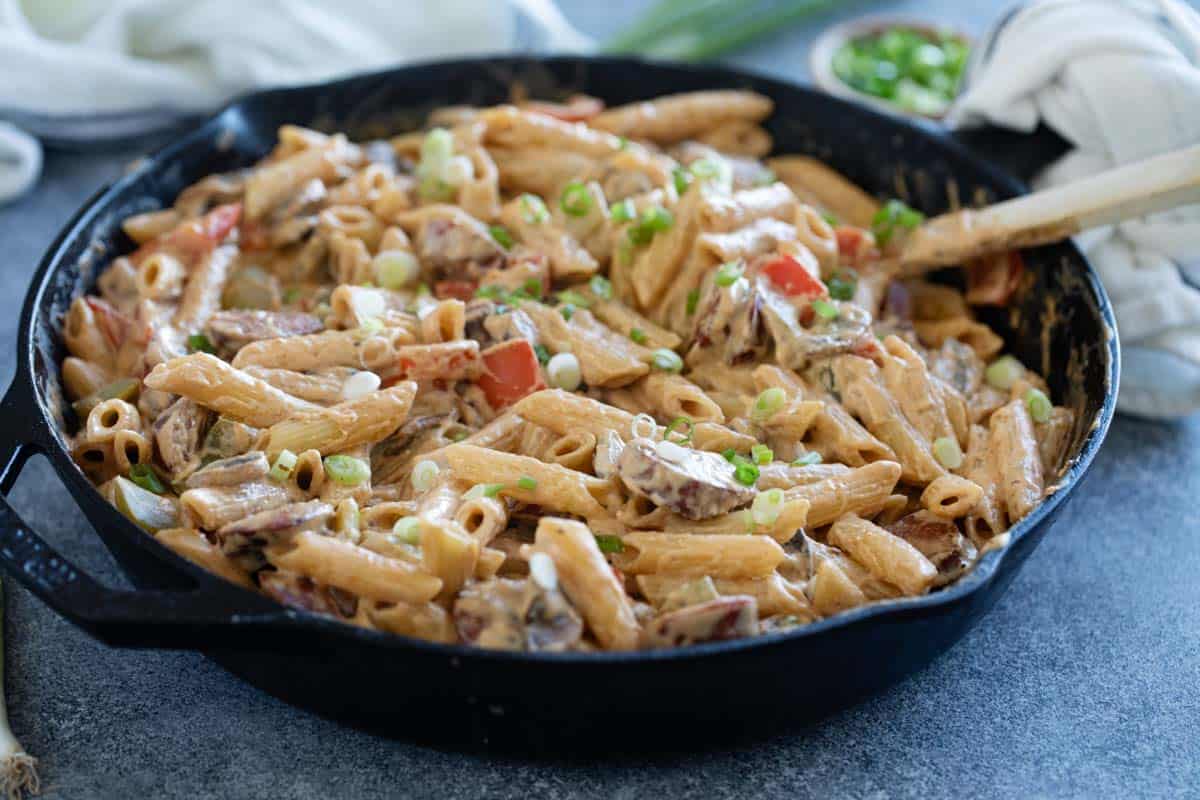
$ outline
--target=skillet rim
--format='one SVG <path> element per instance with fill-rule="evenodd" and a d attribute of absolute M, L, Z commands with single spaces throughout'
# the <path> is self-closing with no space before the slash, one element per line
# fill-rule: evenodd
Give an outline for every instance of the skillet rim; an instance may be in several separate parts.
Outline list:
<path fill-rule="evenodd" d="M 946 588 L 921 596 L 873 603 L 793 629 L 739 639 L 660 650 L 608 651 L 589 653 L 510 652 L 433 642 L 351 625 L 283 605 L 262 594 L 230 584 L 171 551 L 107 504 L 70 458 L 40 392 L 35 367 L 37 312 L 56 274 L 68 263 L 66 250 L 103 214 L 114 197 L 134 182 L 165 167 L 183 148 L 208 141 L 210 151 L 227 128 L 225 118 L 263 100 L 301 95 L 334 95 L 341 87 L 365 81 L 385 79 L 424 69 L 464 70 L 539 65 L 632 66 L 665 74 L 721 75 L 725 85 L 752 84 L 766 95 L 787 92 L 815 95 L 863 116 L 867 124 L 896 126 L 956 158 L 970 163 L 1003 194 L 1023 194 L 1026 186 L 931 123 L 899 118 L 824 92 L 815 87 L 725 65 L 696 65 L 629 57 L 560 54 L 532 55 L 498 54 L 459 59 L 423 61 L 324 82 L 249 92 L 234 99 L 183 134 L 139 159 L 116 180 L 96 191 L 62 228 L 41 259 L 27 290 L 18 328 L 16 370 L 10 392 L 16 389 L 37 408 L 36 429 L 31 437 L 79 504 L 81 493 L 91 492 L 90 502 L 126 540 L 193 579 L 197 592 L 244 599 L 248 613 L 231 612 L 223 625 L 272 625 L 351 640 L 363 645 L 388 647 L 455 659 L 565 665 L 583 665 L 664 663 L 733 654 L 749 649 L 770 648 L 875 621 L 895 620 L 957 604 L 979 591 L 999 575 L 1008 553 L 1037 528 L 1046 524 L 1086 475 L 1108 432 L 1115 410 L 1120 369 L 1119 339 L 1111 303 L 1090 260 L 1070 240 L 1062 245 L 1075 263 L 1082 266 L 1080 277 L 1091 293 L 1078 302 L 1094 301 L 1099 320 L 1107 332 L 1107 340 L 1099 344 L 1107 355 L 1104 396 L 1077 454 L 1050 494 L 1032 512 L 1007 531 L 1008 544 L 983 554 L 970 572 Z M 252 610 L 265 600 L 274 608 L 272 614 Z M 94 529 L 99 527 L 85 507 L 85 515 Z M 197 641 L 195 649 L 205 650 L 205 641 Z"/>

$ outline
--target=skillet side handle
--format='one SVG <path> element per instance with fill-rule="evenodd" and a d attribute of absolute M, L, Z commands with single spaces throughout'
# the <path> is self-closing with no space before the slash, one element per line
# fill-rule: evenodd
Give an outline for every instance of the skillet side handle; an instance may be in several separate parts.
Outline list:
<path fill-rule="evenodd" d="M 0 568 L 61 615 L 107 644 L 119 646 L 185 648 L 262 646 L 290 628 L 296 616 L 266 598 L 230 585 L 221 591 L 128 590 L 108 588 L 74 566 L 22 520 L 6 498 L 29 456 L 38 448 L 23 440 L 8 420 L 20 420 L 11 398 L 18 387 L 14 387 L 0 404 L 0 450 Z"/>
<path fill-rule="evenodd" d="M 1062 156 L 1071 148 L 1070 144 L 1055 132 L 1041 123 L 1031 134 L 988 125 L 975 128 L 952 129 L 947 131 L 947 136 L 982 161 L 994 164 L 1027 185 L 1044 168 Z"/>

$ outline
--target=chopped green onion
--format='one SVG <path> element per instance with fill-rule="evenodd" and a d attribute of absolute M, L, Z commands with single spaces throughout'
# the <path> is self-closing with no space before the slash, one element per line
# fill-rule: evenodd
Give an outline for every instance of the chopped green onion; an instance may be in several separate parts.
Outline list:
<path fill-rule="evenodd" d="M 564 187 L 560 199 L 560 206 L 563 212 L 574 217 L 584 217 L 592 211 L 593 200 L 586 185 L 579 181 L 571 181 Z"/>
<path fill-rule="evenodd" d="M 781 387 L 770 387 L 761 392 L 755 400 L 752 416 L 757 420 L 764 420 L 781 411 L 787 402 L 787 394 Z"/>
<path fill-rule="evenodd" d="M 808 466 L 821 463 L 822 459 L 821 454 L 815 451 L 811 451 L 797 458 L 791 462 L 791 466 Z"/>
<path fill-rule="evenodd" d="M 432 129 L 428 132 L 422 142 L 420 153 L 421 163 L 439 164 L 447 162 L 454 154 L 454 141 L 453 136 L 449 130 L 440 127 Z"/>
<path fill-rule="evenodd" d="M 416 282 L 419 276 L 419 264 L 416 258 L 412 253 L 402 250 L 392 249 L 379 252 L 372 261 L 372 266 L 381 286 L 391 290 L 398 290 L 406 287 Z"/>
<path fill-rule="evenodd" d="M 611 283 L 607 278 L 597 275 L 591 278 L 589 282 L 589 288 L 595 295 L 605 300 L 612 299 L 613 295 L 613 288 Z"/>
<path fill-rule="evenodd" d="M 602 553 L 620 553 L 624 551 L 623 541 L 620 537 L 613 535 L 595 535 L 595 539 L 597 546 Z"/>
<path fill-rule="evenodd" d="M 483 298 L 497 300 L 502 299 L 505 293 L 503 287 L 497 284 L 487 284 L 479 287 L 475 293 L 475 298 Z"/>
<path fill-rule="evenodd" d="M 634 219 L 636 215 L 636 209 L 632 200 L 627 198 L 613 205 L 610 214 L 612 221 L 619 223 L 628 222 Z"/>
<path fill-rule="evenodd" d="M 751 456 L 755 464 L 760 465 L 770 464 L 774 459 L 774 454 L 771 448 L 765 444 L 757 443 L 751 449 Z"/>
<path fill-rule="evenodd" d="M 419 492 L 425 492 L 431 488 L 437 479 L 440 469 L 437 463 L 428 459 L 423 459 L 416 464 L 413 468 L 411 476 L 412 486 Z"/>
<path fill-rule="evenodd" d="M 618 136 L 618 145 L 619 149 L 623 151 L 628 149 L 630 142 L 628 138 L 624 136 Z"/>
<path fill-rule="evenodd" d="M 201 333 L 198 333 L 187 336 L 187 343 L 188 347 L 191 352 L 202 352 L 211 354 L 215 354 L 215 349 L 207 336 Z"/>
<path fill-rule="evenodd" d="M 337 483 L 347 486 L 357 486 L 369 480 L 371 473 L 369 464 L 362 459 L 339 454 L 325 457 L 324 462 L 325 474 Z"/>
<path fill-rule="evenodd" d="M 827 224 L 833 227 L 836 227 L 840 225 L 840 221 L 836 215 L 826 211 L 821 213 L 821 216 Z"/>
<path fill-rule="evenodd" d="M 726 448 L 721 454 L 723 458 L 731 463 L 735 463 L 739 456 L 734 448 Z"/>
<path fill-rule="evenodd" d="M 406 544 L 415 545 L 420 543 L 421 534 L 420 531 L 420 520 L 415 517 L 402 517 L 395 522 L 392 530 L 392 534 L 398 541 Z"/>
<path fill-rule="evenodd" d="M 825 300 L 817 299 L 812 301 L 811 305 L 815 313 L 820 317 L 826 320 L 832 320 L 837 318 L 839 314 L 837 307 Z"/>
<path fill-rule="evenodd" d="M 959 468 L 963 462 L 963 454 L 957 439 L 950 437 L 938 437 L 933 442 L 932 448 L 935 459 L 944 467 L 951 470 Z"/>
<path fill-rule="evenodd" d="M 841 81 L 859 92 L 880 98 L 904 109 L 935 117 L 945 112 L 956 96 L 967 58 L 967 45 L 960 39 L 946 35 L 937 36 L 912 28 L 894 27 L 881 32 L 855 38 L 842 45 L 834 55 L 832 63 L 834 72 Z"/>
<path fill-rule="evenodd" d="M 135 464 L 130 467 L 129 476 L 130 480 L 141 488 L 156 494 L 164 494 L 166 491 L 166 487 L 161 481 L 151 466 L 147 464 Z"/>
<path fill-rule="evenodd" d="M 1028 408 L 1030 414 L 1035 423 L 1043 423 L 1048 422 L 1051 417 L 1053 407 L 1051 402 L 1044 392 L 1036 388 L 1031 388 L 1024 394 L 1024 401 Z"/>
<path fill-rule="evenodd" d="M 1025 372 L 1024 366 L 1014 357 L 1009 354 L 996 360 L 988 366 L 985 372 L 985 378 L 988 384 L 997 390 L 1008 391 Z"/>
<path fill-rule="evenodd" d="M 534 299 L 540 299 L 543 292 L 543 285 L 541 280 L 537 278 L 528 278 L 522 286 L 522 290 Z"/>
<path fill-rule="evenodd" d="M 582 383 L 582 376 L 580 363 L 577 357 L 571 353 L 565 352 L 557 354 L 550 359 L 546 367 L 548 382 L 552 387 L 570 391 L 576 391 Z"/>
<path fill-rule="evenodd" d="M 538 344 L 533 347 L 538 363 L 545 366 L 549 362 L 551 355 L 545 345 Z"/>
<path fill-rule="evenodd" d="M 572 318 L 576 309 L 573 304 L 565 304 L 560 307 L 560 312 L 564 320 L 569 322 Z"/>
<path fill-rule="evenodd" d="M 642 329 L 636 327 L 631 329 L 630 334 L 630 339 L 638 344 L 645 344 L 647 337 L 645 333 Z"/>
<path fill-rule="evenodd" d="M 672 172 L 674 187 L 678 195 L 683 195 L 686 191 L 692 181 L 692 175 L 683 168 L 675 167 Z"/>
<path fill-rule="evenodd" d="M 489 233 L 492 239 L 505 249 L 511 249 L 515 243 L 514 239 L 510 231 L 506 227 L 496 224 L 488 227 Z"/>
<path fill-rule="evenodd" d="M 504 484 L 499 483 L 483 484 L 483 496 L 489 498 L 495 498 L 504 488 Z"/>
<path fill-rule="evenodd" d="M 698 289 L 694 289 L 688 292 L 686 302 L 686 312 L 689 316 L 694 315 L 697 308 L 700 297 L 700 292 Z"/>
<path fill-rule="evenodd" d="M 652 355 L 652 365 L 661 371 L 677 373 L 682 371 L 683 367 L 683 362 L 681 357 L 672 350 L 665 348 L 661 348 L 654 351 Z"/>
<path fill-rule="evenodd" d="M 757 466 L 744 460 L 735 466 L 734 477 L 739 483 L 748 486 L 753 486 L 759 478 L 760 472 Z"/>
<path fill-rule="evenodd" d="M 297 455 L 290 450 L 284 449 L 277 456 L 269 472 L 269 477 L 276 481 L 281 482 L 285 481 L 290 477 L 298 459 Z"/>
<path fill-rule="evenodd" d="M 433 175 L 422 177 L 418 185 L 418 193 L 421 198 L 426 200 L 445 201 L 452 199 L 454 195 L 454 190 L 446 181 Z"/>
<path fill-rule="evenodd" d="M 538 485 L 536 479 L 529 476 L 523 476 L 518 479 L 517 484 L 520 489 L 528 491 L 535 491 Z"/>
<path fill-rule="evenodd" d="M 740 261 L 723 263 L 716 272 L 715 283 L 721 287 L 728 287 L 735 283 L 743 276 L 744 268 Z"/>
<path fill-rule="evenodd" d="M 878 210 L 872 219 L 871 228 L 879 245 L 884 246 L 889 242 L 898 228 L 913 230 L 923 222 L 925 217 L 922 213 L 911 208 L 901 201 L 893 198 Z"/>
<path fill-rule="evenodd" d="M 542 198 L 534 194 L 527 193 L 520 195 L 519 204 L 523 219 L 530 224 L 538 224 L 543 223 L 549 220 L 550 216 L 549 212 Z"/>
<path fill-rule="evenodd" d="M 665 429 L 663 435 L 663 439 L 677 444 L 682 445 L 689 443 L 692 439 L 692 434 L 694 427 L 693 421 L 686 417 L 677 417 L 670 422 Z M 679 433 L 674 437 L 671 436 L 677 432 Z"/>
<path fill-rule="evenodd" d="M 728 161 L 719 157 L 697 159 L 690 167 L 690 172 L 697 180 L 706 181 L 713 181 L 727 189 L 731 188 L 733 179 L 732 168 Z"/>
<path fill-rule="evenodd" d="M 627 235 L 628 240 L 636 245 L 644 245 L 649 243 L 656 234 L 670 229 L 674 223 L 674 218 L 670 211 L 660 206 L 649 207 L 642 212 L 637 223 L 628 230 Z"/>
<path fill-rule="evenodd" d="M 557 293 L 556 297 L 559 302 L 569 304 L 579 308 L 590 308 L 592 301 L 588 297 L 575 290 L 567 289 Z"/>
<path fill-rule="evenodd" d="M 827 285 L 831 299 L 845 301 L 852 300 L 856 291 L 857 283 L 853 276 L 849 276 L 844 273 L 835 276 L 831 278 Z"/>
<path fill-rule="evenodd" d="M 758 493 L 751 506 L 751 514 L 753 522 L 757 525 L 762 526 L 774 525 L 779 519 L 785 499 L 783 489 L 775 488 Z"/>

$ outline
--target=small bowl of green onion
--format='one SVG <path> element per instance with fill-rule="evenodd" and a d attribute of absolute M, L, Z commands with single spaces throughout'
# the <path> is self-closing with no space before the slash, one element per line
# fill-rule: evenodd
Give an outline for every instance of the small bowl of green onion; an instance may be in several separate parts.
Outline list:
<path fill-rule="evenodd" d="M 970 52 L 970 41 L 959 32 L 923 22 L 879 17 L 862 17 L 829 29 L 815 43 L 811 56 L 811 66 L 816 84 L 831 93 L 860 100 L 891 112 L 938 120 L 945 115 L 959 92 Z"/>

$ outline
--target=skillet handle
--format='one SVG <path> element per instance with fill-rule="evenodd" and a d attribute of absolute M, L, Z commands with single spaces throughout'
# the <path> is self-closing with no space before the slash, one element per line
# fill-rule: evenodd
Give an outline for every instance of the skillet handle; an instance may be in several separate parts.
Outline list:
<path fill-rule="evenodd" d="M 0 404 L 0 416 L 4 429 L 0 433 L 0 567 L 62 616 L 108 644 L 117 646 L 182 648 L 262 646 L 292 626 L 295 615 L 263 597 L 224 583 L 217 592 L 209 585 L 200 590 L 132 590 L 108 588 L 77 568 L 25 523 L 6 499 L 28 457 L 41 446 L 22 440 L 9 422 L 27 419 L 13 399 L 19 388 L 19 378 Z"/>

